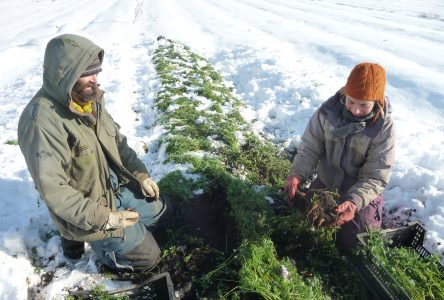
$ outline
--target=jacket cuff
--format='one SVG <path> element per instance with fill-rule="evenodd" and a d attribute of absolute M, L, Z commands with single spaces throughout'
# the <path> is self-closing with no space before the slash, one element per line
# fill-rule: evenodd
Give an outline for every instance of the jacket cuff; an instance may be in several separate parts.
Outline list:
<path fill-rule="evenodd" d="M 305 177 L 303 177 L 303 176 L 299 174 L 294 172 L 289 172 L 291 173 L 287 176 L 290 177 L 297 177 L 300 182 L 301 182 L 305 181 Z"/>
<path fill-rule="evenodd" d="M 354 203 L 357 207 L 357 211 L 361 210 L 363 205 L 363 199 L 356 195 L 349 195 L 344 199 L 349 200 Z"/>
<path fill-rule="evenodd" d="M 138 173 L 134 174 L 137 179 L 142 183 L 145 179 L 150 178 L 149 174 L 145 173 Z"/>
<path fill-rule="evenodd" d="M 105 229 L 105 227 L 108 221 L 109 214 L 111 211 L 111 209 L 107 207 L 102 210 L 100 210 L 100 214 L 96 216 L 99 221 L 98 228 L 94 228 L 97 230 L 97 229 L 101 230 Z"/>

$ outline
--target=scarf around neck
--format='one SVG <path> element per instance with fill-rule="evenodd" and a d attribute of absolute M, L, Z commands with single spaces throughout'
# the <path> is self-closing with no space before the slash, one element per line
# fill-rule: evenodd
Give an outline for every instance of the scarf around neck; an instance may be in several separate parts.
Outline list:
<path fill-rule="evenodd" d="M 363 131 L 367 125 L 367 121 L 371 120 L 375 114 L 374 110 L 367 115 L 359 118 L 352 115 L 343 104 L 342 112 L 342 116 L 345 121 L 345 125 L 332 130 L 332 134 L 335 139 L 339 139 L 344 138 L 351 134 L 359 133 Z"/>

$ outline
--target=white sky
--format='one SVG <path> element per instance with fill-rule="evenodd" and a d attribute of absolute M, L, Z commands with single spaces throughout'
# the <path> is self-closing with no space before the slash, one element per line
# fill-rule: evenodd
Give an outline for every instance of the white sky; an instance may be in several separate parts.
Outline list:
<path fill-rule="evenodd" d="M 44 264 L 44 271 L 56 270 L 53 282 L 39 294 L 41 298 L 56 299 L 67 293 L 65 288 L 76 285 L 91 286 L 103 280 L 94 264 L 94 256 L 89 249 L 83 259 L 76 264 L 67 262 L 61 253 L 60 240 L 57 236 L 46 241 L 45 237 L 53 228 L 44 204 L 39 200 L 18 146 L 6 145 L 6 140 L 16 140 L 18 118 L 25 105 L 41 85 L 44 48 L 50 39 L 62 33 L 77 33 L 88 37 L 105 49 L 105 59 L 99 79 L 106 92 L 107 107 L 157 180 L 176 166 L 160 164 L 163 158 L 142 151 L 143 143 L 154 145 L 162 134 L 162 128 L 153 126 L 157 116 L 153 112 L 153 98 L 159 85 L 151 60 L 158 35 L 182 42 L 210 60 L 235 87 L 238 94 L 251 108 L 244 114 L 251 120 L 255 119 L 254 128 L 281 145 L 297 145 L 309 117 L 320 104 L 344 85 L 349 72 L 354 65 L 363 61 L 377 62 L 385 67 L 388 75 L 387 94 L 391 100 L 397 129 L 397 160 L 391 180 L 385 192 L 386 210 L 393 212 L 385 218 L 385 226 L 397 226 L 409 220 L 420 220 L 427 228 L 426 247 L 436 253 L 444 254 L 444 69 L 444 4 L 443 0 L 407 1 L 365 1 L 343 0 L 336 1 L 282 0 L 129 0 L 125 1 L 111 0 L 22 0 L 12 1 L 0 0 L 0 191 L 0 299 L 27 299 L 27 287 L 35 287 L 40 281 L 31 264 L 33 246 L 37 251 L 38 260 Z"/>

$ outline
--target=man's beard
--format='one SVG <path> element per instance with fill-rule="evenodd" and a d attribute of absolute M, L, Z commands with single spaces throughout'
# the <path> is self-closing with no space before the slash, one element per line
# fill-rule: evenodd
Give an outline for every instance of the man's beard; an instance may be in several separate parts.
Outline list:
<path fill-rule="evenodd" d="M 95 83 L 88 83 L 82 84 L 81 82 L 77 81 L 73 87 L 72 91 L 79 97 L 81 101 L 88 102 L 91 100 L 96 100 L 98 96 L 99 92 L 99 84 Z M 90 88 L 90 90 L 86 89 Z"/>

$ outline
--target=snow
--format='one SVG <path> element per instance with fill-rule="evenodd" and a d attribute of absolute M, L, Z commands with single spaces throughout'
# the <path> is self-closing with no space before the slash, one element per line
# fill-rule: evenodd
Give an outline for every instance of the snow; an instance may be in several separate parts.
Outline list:
<path fill-rule="evenodd" d="M 99 80 L 106 93 L 107 107 L 126 135 L 130 144 L 146 163 L 154 179 L 158 180 L 169 171 L 187 169 L 184 165 L 163 164 L 165 149 L 158 144 L 165 130 L 155 122 L 158 113 L 152 102 L 160 86 L 151 60 L 159 35 L 182 42 L 211 62 L 233 86 L 239 96 L 247 105 L 241 114 L 253 123 L 254 129 L 282 146 L 296 147 L 311 114 L 320 104 L 345 84 L 346 77 L 353 66 L 362 61 L 378 62 L 386 68 L 388 79 L 386 92 L 391 100 L 397 131 L 397 160 L 392 177 L 385 191 L 385 226 L 398 226 L 412 220 L 420 220 L 427 229 L 426 247 L 433 252 L 444 256 L 444 86 L 444 3 L 440 0 L 415 1 L 411 0 L 389 1 L 317 0 L 187 0 L 126 0 L 69 1 L 65 0 L 18 0 L 0 2 L 0 94 L 0 204 L 0 299 L 27 299 L 29 290 L 39 284 L 40 276 L 34 266 L 40 264 L 43 271 L 54 270 L 54 280 L 37 295 L 42 299 L 62 299 L 68 288 L 78 285 L 89 287 L 101 282 L 108 288 L 116 287 L 97 272 L 94 253 L 88 247 L 83 258 L 78 262 L 67 261 L 61 253 L 60 238 L 51 234 L 55 231 L 44 205 L 35 189 L 18 146 L 5 143 L 16 139 L 18 119 L 23 108 L 41 85 L 43 57 L 46 44 L 51 38 L 63 33 L 74 33 L 86 36 L 105 49 L 105 58 Z M 144 145 L 148 146 L 148 154 L 144 150 Z"/>

